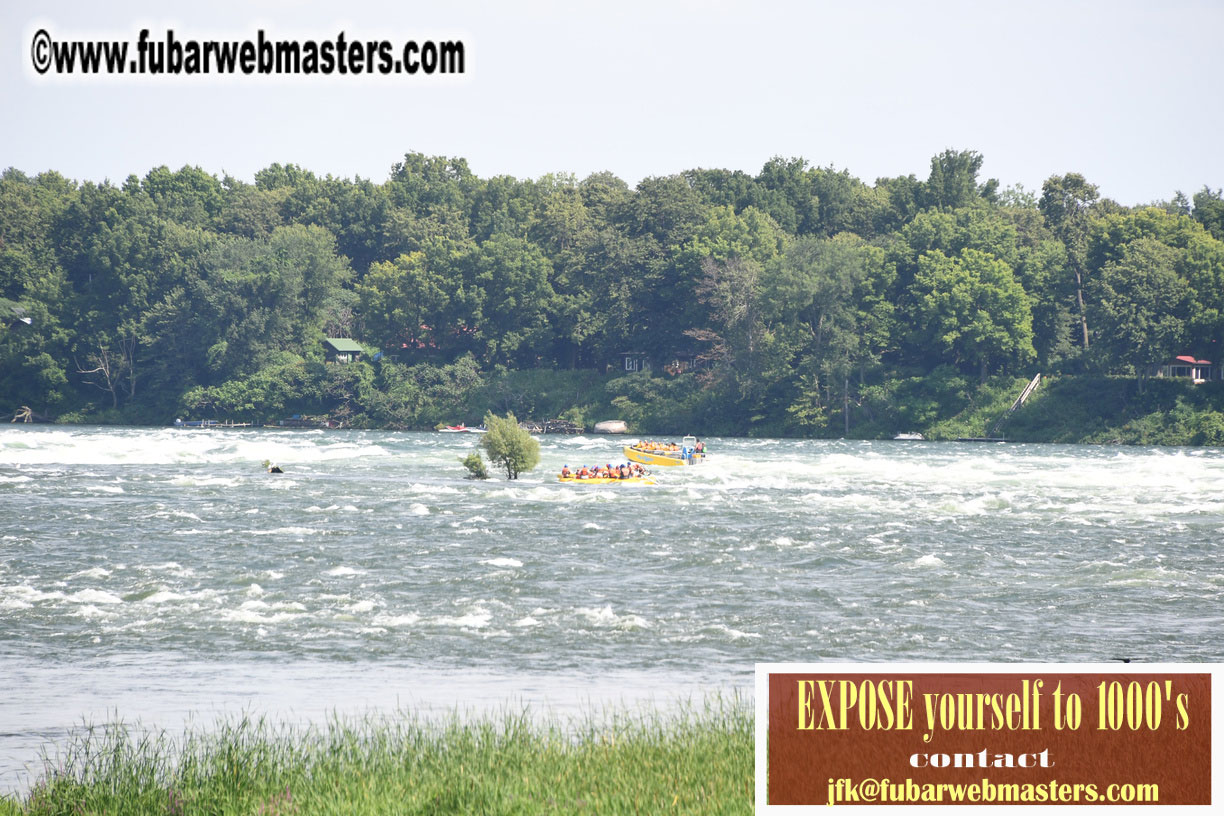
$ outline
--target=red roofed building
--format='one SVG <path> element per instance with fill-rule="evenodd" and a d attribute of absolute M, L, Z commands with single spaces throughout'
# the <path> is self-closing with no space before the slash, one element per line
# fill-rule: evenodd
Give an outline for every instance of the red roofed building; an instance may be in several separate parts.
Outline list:
<path fill-rule="evenodd" d="M 1197 359 L 1191 355 L 1181 355 L 1159 367 L 1156 376 L 1174 378 L 1188 378 L 1197 383 L 1213 379 L 1213 366 L 1210 361 Z"/>

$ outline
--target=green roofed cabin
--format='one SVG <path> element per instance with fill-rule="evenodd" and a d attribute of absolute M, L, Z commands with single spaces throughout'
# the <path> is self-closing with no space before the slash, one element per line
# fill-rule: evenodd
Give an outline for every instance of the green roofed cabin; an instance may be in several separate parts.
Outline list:
<path fill-rule="evenodd" d="M 346 338 L 328 338 L 324 339 L 325 360 L 329 363 L 341 363 L 345 364 L 359 360 L 364 351 L 360 343 L 354 340 Z"/>

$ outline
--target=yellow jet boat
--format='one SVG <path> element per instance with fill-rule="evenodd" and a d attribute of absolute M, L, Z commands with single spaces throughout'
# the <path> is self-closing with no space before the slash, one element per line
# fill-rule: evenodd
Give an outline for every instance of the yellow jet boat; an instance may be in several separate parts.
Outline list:
<path fill-rule="evenodd" d="M 674 451 L 667 448 L 647 448 L 641 443 L 623 448 L 624 455 L 631 461 L 646 465 L 667 466 L 693 465 L 705 461 L 706 453 L 700 453 L 696 452 L 697 438 L 690 436 L 686 436 Z"/>

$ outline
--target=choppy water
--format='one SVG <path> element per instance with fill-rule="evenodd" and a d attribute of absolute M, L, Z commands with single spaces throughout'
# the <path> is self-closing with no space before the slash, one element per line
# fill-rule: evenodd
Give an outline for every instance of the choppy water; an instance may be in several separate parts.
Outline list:
<path fill-rule="evenodd" d="M 1123 656 L 1148 661 L 1219 661 L 1224 653 L 1224 450 L 712 439 L 709 463 L 660 473 L 657 486 L 561 486 L 553 476 L 560 466 L 622 460 L 619 438 L 542 436 L 542 465 L 516 482 L 466 480 L 458 458 L 476 445 L 468 435 L 333 431 L 120 429 L 84 428 L 0 429 L 0 686 L 15 690 L 0 699 L 0 778 L 30 760 L 31 744 L 86 715 L 172 715 L 254 702 L 306 713 L 354 704 L 448 706 L 519 699 L 553 705 L 729 687 L 748 689 L 756 661 L 1104 661 Z M 283 466 L 284 476 L 263 472 L 265 458 Z"/>

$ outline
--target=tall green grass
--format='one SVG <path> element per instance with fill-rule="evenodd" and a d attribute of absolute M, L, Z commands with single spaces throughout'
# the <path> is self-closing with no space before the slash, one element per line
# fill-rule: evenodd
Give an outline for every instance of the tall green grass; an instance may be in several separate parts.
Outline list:
<path fill-rule="evenodd" d="M 322 726 L 290 725 L 249 717 L 226 720 L 209 729 L 173 735 L 118 723 L 80 729 L 45 759 L 47 774 L 20 797 L 0 799 L 0 814 L 156 814 L 162 816 L 197 814 L 250 814 L 254 816 L 381 814 L 743 814 L 752 812 L 753 731 L 751 706 L 742 700 L 716 698 L 663 714 L 610 713 L 573 722 L 540 722 L 528 713 L 428 722 L 406 714 L 329 722 Z"/>

